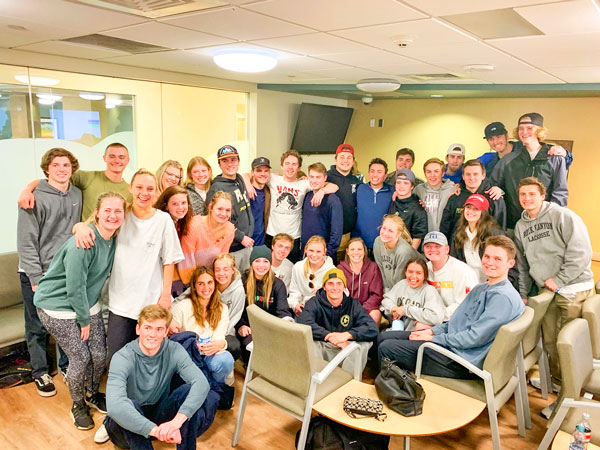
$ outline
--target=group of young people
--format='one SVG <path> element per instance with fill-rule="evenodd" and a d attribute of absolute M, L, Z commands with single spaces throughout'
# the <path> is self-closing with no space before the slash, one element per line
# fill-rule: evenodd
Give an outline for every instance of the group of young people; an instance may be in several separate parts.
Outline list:
<path fill-rule="evenodd" d="M 216 152 L 221 174 L 214 177 L 210 164 L 202 157 L 191 158 L 186 170 L 176 161 L 165 161 L 155 174 L 140 168 L 128 183 L 121 177 L 129 161 L 128 148 L 115 142 L 105 149 L 106 171 L 83 172 L 71 152 L 54 147 L 42 157 L 41 167 L 48 179 L 31 182 L 19 197 L 18 253 L 20 277 L 25 306 L 27 343 L 37 392 L 46 397 L 57 393 L 46 360 L 46 333 L 51 333 L 69 360 L 65 378 L 73 401 L 71 413 L 76 428 L 93 429 L 90 406 L 108 415 L 95 440 L 133 448 L 151 448 L 150 437 L 194 448 L 214 385 L 233 386 L 233 362 L 239 358 L 247 365 L 252 332 L 245 308 L 253 303 L 281 319 L 307 324 L 312 328 L 316 354 L 328 360 L 353 340 L 361 346 L 360 358 L 344 362 L 343 367 L 352 372 L 355 364 L 365 367 L 370 354 L 374 361 L 386 356 L 413 371 L 419 345 L 432 340 L 481 367 L 498 329 L 522 314 L 527 297 L 547 288 L 557 294 L 544 319 L 544 342 L 550 357 L 553 378 L 560 381 L 555 339 L 563 324 L 580 315 L 582 302 L 594 293 L 589 234 L 582 220 L 567 207 L 566 173 L 573 156 L 561 148 L 546 144 L 542 115 L 530 113 L 520 116 L 516 130 L 518 141 L 510 142 L 505 126 L 495 121 L 483 130 L 492 151 L 466 162 L 464 145 L 450 145 L 445 160 L 431 158 L 424 163 L 425 182 L 411 171 L 416 156 L 410 148 L 399 149 L 392 173 L 383 159 L 373 158 L 368 167 L 368 183 L 356 170 L 354 150 L 348 143 L 338 146 L 331 169 L 314 162 L 301 174 L 302 156 L 292 149 L 281 155 L 281 174 L 272 173 L 271 161 L 261 156 L 252 161 L 250 173 L 239 174 L 240 154 L 228 144 Z M 423 373 L 466 379 L 470 374 L 447 358 L 428 352 Z M 167 385 L 176 371 L 184 381 L 180 389 L 170 391 Z M 99 391 L 99 381 L 108 363 L 107 397 Z M 108 311 L 107 333 L 100 300 L 104 284 Z M 183 343 L 190 331 L 196 338 L 189 347 L 164 339 L 169 335 Z"/>

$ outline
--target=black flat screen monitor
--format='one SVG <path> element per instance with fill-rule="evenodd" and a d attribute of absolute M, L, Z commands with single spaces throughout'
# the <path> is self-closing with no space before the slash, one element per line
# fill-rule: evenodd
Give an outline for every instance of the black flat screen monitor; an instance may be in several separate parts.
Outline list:
<path fill-rule="evenodd" d="M 344 142 L 348 128 L 353 112 L 353 108 L 324 105 L 308 103 L 302 103 L 296 125 L 291 147 L 292 148 L 303 154 L 322 154 L 335 153 L 338 146 Z"/>

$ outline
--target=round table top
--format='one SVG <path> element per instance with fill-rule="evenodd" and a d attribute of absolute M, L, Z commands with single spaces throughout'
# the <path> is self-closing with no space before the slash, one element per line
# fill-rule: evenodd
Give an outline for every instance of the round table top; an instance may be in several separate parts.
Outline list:
<path fill-rule="evenodd" d="M 356 419 L 350 417 L 343 410 L 343 401 L 347 395 L 378 399 L 375 386 L 352 380 L 315 404 L 313 408 L 316 412 L 346 426 L 371 433 L 402 436 L 427 436 L 445 433 L 464 426 L 477 418 L 487 405 L 483 402 L 423 379 L 418 379 L 426 393 L 422 414 L 411 417 L 405 417 L 389 409 L 384 402 L 383 411 L 387 413 L 387 419 L 383 422 L 371 417 Z"/>

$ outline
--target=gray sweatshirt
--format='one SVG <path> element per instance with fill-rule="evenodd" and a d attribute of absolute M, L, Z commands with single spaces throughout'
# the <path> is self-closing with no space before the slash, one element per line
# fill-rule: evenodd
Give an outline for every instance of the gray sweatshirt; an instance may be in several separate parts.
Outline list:
<path fill-rule="evenodd" d="M 425 205 L 425 210 L 427 211 L 428 231 L 439 231 L 443 212 L 449 198 L 456 189 L 456 185 L 450 180 L 446 178 L 440 187 L 432 187 L 427 183 L 423 183 L 416 186 L 413 192 Z"/>
<path fill-rule="evenodd" d="M 515 225 L 515 242 L 518 250 L 519 290 L 522 297 L 526 299 L 534 283 L 541 288 L 547 279 L 552 278 L 560 288 L 580 283 L 585 283 L 593 285 L 593 274 L 591 270 L 592 247 L 587 229 L 582 219 L 572 211 L 556 204 L 544 201 L 542 208 L 535 219 L 531 219 L 526 211 L 522 212 L 521 218 Z"/>
<path fill-rule="evenodd" d="M 156 424 L 145 417 L 134 407 L 133 400 L 141 407 L 148 405 L 154 405 L 159 403 L 168 396 L 172 377 L 176 373 L 191 387 L 185 400 L 177 412 L 184 414 L 189 419 L 201 407 L 208 394 L 210 387 L 206 378 L 198 367 L 194 363 L 182 345 L 165 338 L 158 352 L 153 356 L 146 355 L 141 351 L 138 339 L 128 343 L 114 355 L 111 361 L 106 388 L 107 415 L 113 419 L 122 427 L 132 432 L 146 437 Z"/>
<path fill-rule="evenodd" d="M 235 326 L 242 316 L 246 303 L 246 293 L 242 281 L 241 276 L 237 271 L 232 282 L 220 295 L 221 301 L 227 305 L 229 313 L 229 326 L 227 331 L 227 335 L 235 336 Z"/>
<path fill-rule="evenodd" d="M 404 306 L 404 316 L 402 319 L 404 323 L 404 329 L 408 331 L 414 330 L 416 321 L 431 325 L 436 325 L 441 324 L 444 318 L 446 310 L 445 305 L 436 289 L 425 281 L 423 285 L 415 289 L 411 288 L 405 278 L 399 282 L 389 291 L 384 296 L 381 304 L 385 315 L 391 319 L 392 315 L 392 308 L 396 306 Z"/>
<path fill-rule="evenodd" d="M 32 285 L 37 285 L 44 274 L 48 269 L 54 255 L 72 234 L 72 227 L 80 221 L 82 204 L 82 192 L 70 183 L 67 190 L 63 192 L 53 187 L 45 179 L 40 181 L 38 185 L 33 192 L 35 199 L 35 206 L 31 209 L 24 209 L 19 207 L 17 233 L 17 249 L 19 257 L 19 269 L 27 275 Z"/>
<path fill-rule="evenodd" d="M 387 249 L 379 236 L 375 240 L 373 250 L 375 261 L 380 269 L 383 280 L 384 293 L 387 293 L 396 283 L 405 278 L 404 271 L 407 262 L 411 259 L 420 256 L 412 246 L 401 238 L 395 248 L 390 250 Z"/>

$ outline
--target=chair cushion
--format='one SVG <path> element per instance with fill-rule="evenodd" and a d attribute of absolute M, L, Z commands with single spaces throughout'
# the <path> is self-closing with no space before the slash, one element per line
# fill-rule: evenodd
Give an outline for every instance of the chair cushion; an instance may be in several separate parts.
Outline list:
<path fill-rule="evenodd" d="M 0 335 L 0 347 L 4 347 L 25 340 L 25 332 L 24 309 L 23 304 L 15 306 L 0 309 Z"/>
<path fill-rule="evenodd" d="M 596 395 L 600 395 L 600 369 L 596 369 L 592 371 L 592 372 L 588 380 L 584 385 L 584 391 L 589 392 Z"/>
<path fill-rule="evenodd" d="M 299 397 L 292 393 L 272 383 L 260 376 L 257 376 L 248 383 L 248 388 L 253 392 L 288 412 L 301 417 L 304 415 L 306 398 Z M 322 384 L 317 386 L 314 402 L 316 403 L 352 379 L 352 375 L 340 368 L 336 368 L 325 380 Z M 317 367 L 318 371 L 322 370 L 328 363 L 327 361 L 316 359 Z"/>
<path fill-rule="evenodd" d="M 524 366 L 526 374 L 536 363 L 537 363 L 542 352 L 542 349 L 539 347 L 535 347 L 530 353 L 525 356 L 524 361 Z"/>

